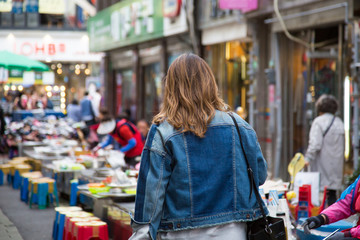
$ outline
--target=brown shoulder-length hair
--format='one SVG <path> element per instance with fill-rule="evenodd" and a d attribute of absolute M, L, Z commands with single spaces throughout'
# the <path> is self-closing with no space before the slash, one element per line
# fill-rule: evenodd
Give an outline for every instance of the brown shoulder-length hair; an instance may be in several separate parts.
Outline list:
<path fill-rule="evenodd" d="M 188 54 L 183 54 L 174 60 L 169 69 L 165 78 L 164 102 L 159 113 L 154 118 L 152 123 L 159 124 L 166 120 L 175 128 L 184 132 L 190 131 L 199 137 L 204 137 L 207 130 L 207 126 L 213 118 L 215 114 L 215 110 L 228 111 L 229 108 L 219 96 L 218 88 L 213 74 L 209 66 L 203 59 L 196 55 L 190 53 Z"/>

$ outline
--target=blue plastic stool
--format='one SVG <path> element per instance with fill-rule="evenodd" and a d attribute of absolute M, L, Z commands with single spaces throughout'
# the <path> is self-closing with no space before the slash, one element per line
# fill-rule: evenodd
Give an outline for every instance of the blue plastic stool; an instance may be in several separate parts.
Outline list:
<path fill-rule="evenodd" d="M 21 177 L 19 171 L 15 170 L 14 176 L 13 179 L 13 183 L 12 185 L 14 189 L 19 189 L 21 184 Z"/>
<path fill-rule="evenodd" d="M 1 187 L 4 183 L 4 174 L 2 170 L 0 168 L 0 185 Z"/>
<path fill-rule="evenodd" d="M 75 179 L 71 181 L 71 185 L 70 202 L 70 206 L 76 206 L 77 204 L 77 199 L 78 187 L 79 181 L 76 179 Z"/>
<path fill-rule="evenodd" d="M 57 191 L 56 183 L 55 181 L 51 183 L 53 186 L 52 192 L 49 192 L 49 183 L 47 182 L 41 182 L 31 183 L 31 188 L 29 206 L 31 209 L 32 205 L 32 204 L 37 203 L 39 209 L 44 209 L 50 204 L 48 203 L 52 203 L 54 198 L 55 198 L 56 204 L 57 207 L 59 205 L 59 201 Z M 37 185 L 37 189 L 34 188 L 34 185 Z"/>
<path fill-rule="evenodd" d="M 21 201 L 25 202 L 26 203 L 28 202 L 29 198 L 29 179 L 25 177 L 26 178 L 22 178 L 22 182 L 20 190 L 20 197 Z"/>
<path fill-rule="evenodd" d="M 13 181 L 13 177 L 9 172 L 7 175 L 7 179 L 8 185 L 12 185 Z"/>

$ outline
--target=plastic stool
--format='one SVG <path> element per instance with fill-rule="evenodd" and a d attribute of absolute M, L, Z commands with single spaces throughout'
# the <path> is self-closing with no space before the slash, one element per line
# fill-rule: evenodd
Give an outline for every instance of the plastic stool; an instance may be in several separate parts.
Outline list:
<path fill-rule="evenodd" d="M 33 203 L 36 203 L 34 198 L 33 197 L 36 193 L 37 197 L 37 201 L 38 207 L 40 209 L 45 209 L 48 204 L 48 203 L 53 202 L 53 198 L 55 197 L 56 205 L 57 207 L 59 205 L 59 201 L 58 197 L 56 184 L 55 180 L 48 178 L 38 178 L 40 179 L 35 179 L 31 180 L 31 187 L 30 196 L 29 207 L 31 208 Z"/>
<path fill-rule="evenodd" d="M 4 183 L 4 177 L 5 175 L 9 175 L 11 167 L 11 165 L 7 164 L 3 164 L 1 165 L 0 166 L 0 185 L 3 185 Z"/>
<path fill-rule="evenodd" d="M 64 212 L 68 211 L 69 212 L 75 211 L 79 211 L 83 210 L 79 207 L 56 207 L 55 210 L 56 213 L 54 221 L 52 234 L 52 238 L 55 239 L 57 238 L 57 233 L 59 217 L 59 212 Z"/>
<path fill-rule="evenodd" d="M 73 235 L 73 239 L 71 240 L 87 240 L 93 238 L 98 238 L 102 240 L 108 240 L 108 227 L 106 223 L 101 221 L 94 221 L 90 222 L 78 222 L 74 224 Z"/>
<path fill-rule="evenodd" d="M 66 240 L 72 240 L 73 236 L 73 232 L 72 231 L 74 228 L 74 224 L 77 222 L 85 222 L 96 221 L 100 221 L 100 219 L 96 217 L 71 217 L 68 215 L 66 215 L 64 231 L 63 239 Z M 74 215 L 76 215 L 75 213 Z"/>
<path fill-rule="evenodd" d="M 33 179 L 37 179 L 42 177 L 42 173 L 38 171 L 34 171 L 36 172 L 28 172 L 21 174 L 21 178 L 22 178 L 21 182 L 20 193 L 20 197 L 21 201 L 23 201 L 27 203 L 29 198 L 29 180 Z"/>
<path fill-rule="evenodd" d="M 19 164 L 14 166 L 14 173 L 13 184 L 13 188 L 16 189 L 20 188 L 21 184 L 21 174 L 26 172 L 30 172 L 31 168 L 31 166 L 26 164 Z"/>
<path fill-rule="evenodd" d="M 58 215 L 58 223 L 56 232 L 56 236 L 55 240 L 63 240 L 63 236 L 65 224 L 66 215 L 72 215 L 73 213 L 74 212 L 64 211 L 60 211 Z M 81 211 L 77 213 L 87 215 L 87 217 L 89 217 L 93 216 L 93 214 Z"/>
<path fill-rule="evenodd" d="M 79 181 L 76 179 L 73 180 L 71 180 L 71 185 L 70 202 L 70 206 L 76 206 L 77 202 L 77 197 L 78 187 L 77 189 Z"/>

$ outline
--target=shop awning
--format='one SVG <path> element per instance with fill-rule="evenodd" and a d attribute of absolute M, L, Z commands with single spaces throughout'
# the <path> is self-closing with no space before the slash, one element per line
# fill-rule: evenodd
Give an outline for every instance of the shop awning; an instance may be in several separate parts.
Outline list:
<path fill-rule="evenodd" d="M 223 25 L 216 27 L 204 29 L 202 32 L 202 45 L 210 45 L 227 42 L 229 41 L 242 40 L 246 41 L 249 40 L 247 33 L 247 24 L 245 23 L 232 23 L 227 25 Z"/>
<path fill-rule="evenodd" d="M 0 51 L 0 67 L 4 67 L 8 69 L 14 68 L 23 70 L 28 71 L 40 71 L 40 72 L 49 70 L 49 67 L 45 64 L 38 61 L 32 60 L 25 56 L 16 54 L 6 51 Z"/>

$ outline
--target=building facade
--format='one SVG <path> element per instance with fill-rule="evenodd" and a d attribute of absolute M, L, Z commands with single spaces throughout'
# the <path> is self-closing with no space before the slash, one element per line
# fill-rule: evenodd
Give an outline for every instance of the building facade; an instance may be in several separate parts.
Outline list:
<path fill-rule="evenodd" d="M 244 113 L 244 117 L 256 130 L 260 144 L 269 164 L 269 171 L 272 177 L 288 178 L 287 165 L 296 152 L 305 153 L 308 141 L 308 135 L 312 120 L 316 117 L 315 102 L 321 94 L 333 94 L 341 104 L 338 114 L 344 121 L 347 134 L 347 150 L 345 156 L 350 166 L 358 167 L 358 130 L 357 57 L 357 46 L 360 2 L 352 0 L 298 0 L 276 1 L 271 0 L 241 1 L 212 0 L 188 1 L 152 0 L 154 17 L 157 11 L 163 18 L 163 32 L 156 35 L 158 29 L 147 26 L 147 33 L 143 35 L 144 21 L 152 16 L 144 14 L 139 28 L 139 20 L 125 14 L 123 7 L 130 6 L 130 1 L 125 0 L 110 6 L 104 10 L 110 16 L 112 24 L 106 27 L 94 25 L 100 31 L 108 32 L 108 37 L 97 34 L 92 35 L 92 25 L 89 26 L 90 39 L 90 50 L 95 51 L 105 51 L 106 81 L 108 92 L 108 104 L 114 113 L 130 109 L 133 119 L 145 118 L 149 120 L 158 112 L 162 98 L 162 86 L 160 82 L 173 58 L 188 51 L 200 54 L 210 65 L 215 75 L 222 96 L 234 111 L 240 106 Z M 166 30 L 165 21 L 170 21 L 169 29 L 180 29 L 172 25 L 178 21 L 183 23 L 183 28 L 174 33 L 165 34 Z M 167 17 L 165 13 L 171 9 L 177 9 L 177 3 L 182 5 L 177 17 Z M 103 48 L 97 49 L 91 46 L 93 40 L 102 41 Z M 145 1 L 137 1 L 131 4 L 132 10 Z M 110 9 L 118 11 L 120 16 L 109 14 Z M 113 42 L 104 44 L 111 37 Z M 188 10 L 195 8 L 194 13 Z"/>

